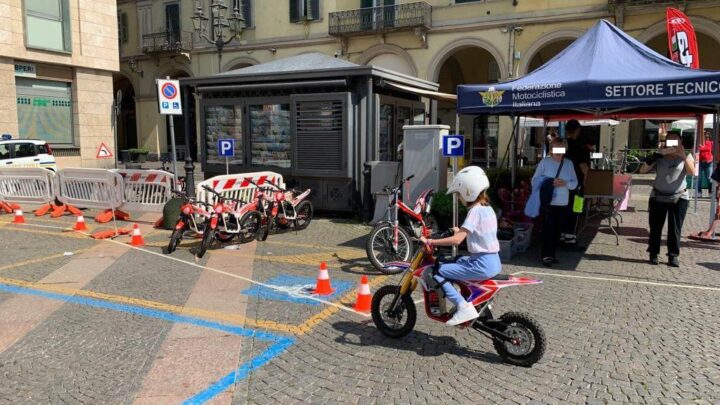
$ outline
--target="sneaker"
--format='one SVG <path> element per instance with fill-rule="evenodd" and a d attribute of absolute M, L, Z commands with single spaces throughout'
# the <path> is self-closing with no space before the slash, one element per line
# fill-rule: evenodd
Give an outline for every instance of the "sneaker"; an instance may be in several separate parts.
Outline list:
<path fill-rule="evenodd" d="M 669 258 L 668 265 L 671 267 L 680 267 L 679 264 L 679 260 L 677 256 L 669 256 Z"/>
<path fill-rule="evenodd" d="M 659 264 L 659 260 L 657 255 L 650 255 L 650 259 L 649 260 L 650 264 L 654 265 L 658 265 Z"/>
<path fill-rule="evenodd" d="M 561 233 L 559 239 L 560 242 L 564 243 L 566 239 L 566 237 L 564 233 Z"/>
<path fill-rule="evenodd" d="M 572 234 L 566 234 L 564 238 L 564 243 L 573 245 L 576 244 L 576 236 Z"/>
<path fill-rule="evenodd" d="M 543 257 L 541 261 L 544 266 L 548 267 L 552 267 L 552 265 L 554 261 L 552 257 Z"/>
<path fill-rule="evenodd" d="M 451 319 L 446 322 L 447 325 L 452 326 L 456 326 L 477 318 L 479 314 L 473 305 L 467 302 L 460 304 L 460 305 L 455 313 Z"/>

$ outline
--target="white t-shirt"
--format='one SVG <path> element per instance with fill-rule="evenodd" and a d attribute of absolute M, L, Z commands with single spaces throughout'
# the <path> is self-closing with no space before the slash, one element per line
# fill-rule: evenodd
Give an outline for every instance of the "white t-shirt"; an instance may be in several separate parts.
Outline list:
<path fill-rule="evenodd" d="M 477 204 L 470 209 L 464 222 L 462 228 L 468 231 L 467 244 L 469 252 L 473 254 L 482 253 L 495 253 L 499 252 L 500 248 L 497 236 L 497 217 L 492 207 Z"/>

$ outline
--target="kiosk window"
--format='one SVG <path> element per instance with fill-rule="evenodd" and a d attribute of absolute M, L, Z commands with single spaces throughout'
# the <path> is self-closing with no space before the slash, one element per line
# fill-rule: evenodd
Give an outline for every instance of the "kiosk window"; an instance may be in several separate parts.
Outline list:
<path fill-rule="evenodd" d="M 290 104 L 262 104 L 262 105 L 249 105 L 249 123 L 251 151 L 251 166 L 273 166 L 281 168 L 290 168 L 292 160 L 292 150 L 290 116 Z"/>
<path fill-rule="evenodd" d="M 317 170 L 331 172 L 338 172 L 343 170 L 343 103 L 341 99 L 332 101 L 299 101 L 296 105 L 296 166 L 297 170 Z"/>
<path fill-rule="evenodd" d="M 208 164 L 225 164 L 225 159 L 218 156 L 217 144 L 219 139 L 235 139 L 235 144 L 234 157 L 229 159 L 230 164 L 243 164 L 242 122 L 242 106 L 238 105 L 223 105 L 221 106 L 206 106 L 205 112 L 206 152 L 206 160 Z"/>

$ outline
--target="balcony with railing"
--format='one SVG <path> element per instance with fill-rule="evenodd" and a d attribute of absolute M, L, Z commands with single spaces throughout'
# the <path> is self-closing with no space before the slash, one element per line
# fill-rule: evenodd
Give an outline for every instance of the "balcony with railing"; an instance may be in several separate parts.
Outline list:
<path fill-rule="evenodd" d="M 675 6 L 682 5 L 687 3 L 708 2 L 708 0 L 680 0 L 682 1 L 674 0 L 608 0 L 608 4 L 611 9 L 623 6 L 632 8 L 664 6 Z"/>
<path fill-rule="evenodd" d="M 142 52 L 146 54 L 178 54 L 191 51 L 193 46 L 192 32 L 158 32 L 149 34 L 143 35 L 142 40 Z"/>
<path fill-rule="evenodd" d="M 382 33 L 419 28 L 427 30 L 431 28 L 432 22 L 432 8 L 426 1 L 402 4 L 373 7 L 329 13 L 329 34 L 335 36 L 343 36 L 362 35 L 372 33 Z"/>

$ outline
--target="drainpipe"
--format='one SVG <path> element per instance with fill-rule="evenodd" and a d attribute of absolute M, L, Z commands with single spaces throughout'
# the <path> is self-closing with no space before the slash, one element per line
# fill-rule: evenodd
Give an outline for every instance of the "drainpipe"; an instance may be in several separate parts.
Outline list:
<path fill-rule="evenodd" d="M 501 32 L 508 34 L 508 50 L 507 61 L 508 71 L 507 70 L 508 79 L 514 77 L 514 68 L 515 40 L 515 36 L 519 33 L 523 31 L 523 27 L 515 24 L 511 24 L 502 28 Z"/>

